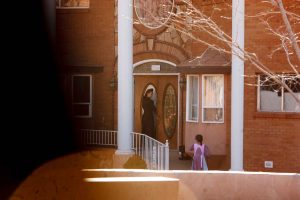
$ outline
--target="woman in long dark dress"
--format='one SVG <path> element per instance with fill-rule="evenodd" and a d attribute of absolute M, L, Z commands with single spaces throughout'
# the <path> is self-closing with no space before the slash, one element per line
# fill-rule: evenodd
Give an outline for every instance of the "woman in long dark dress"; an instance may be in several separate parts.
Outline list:
<path fill-rule="evenodd" d="M 153 94 L 153 89 L 151 88 L 152 89 L 148 89 L 143 97 L 142 102 L 142 107 L 144 111 L 142 118 L 142 133 L 147 135 L 150 137 L 154 138 L 155 136 L 154 116 L 154 114 L 155 110 L 156 111 L 153 100 L 151 98 Z"/>

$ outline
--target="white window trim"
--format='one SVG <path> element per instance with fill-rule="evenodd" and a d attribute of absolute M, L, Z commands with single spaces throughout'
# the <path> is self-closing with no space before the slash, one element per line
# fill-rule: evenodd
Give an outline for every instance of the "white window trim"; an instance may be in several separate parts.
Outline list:
<path fill-rule="evenodd" d="M 56 6 L 56 9 L 89 9 L 90 7 L 90 0 L 89 1 L 89 6 L 85 7 L 75 7 L 77 6 L 73 7 L 62 7 L 61 4 L 61 0 L 59 0 L 59 6 Z"/>
<path fill-rule="evenodd" d="M 225 85 L 224 74 L 203 74 L 202 77 L 202 123 L 212 123 L 219 124 L 224 123 L 225 117 L 224 108 L 225 100 L 224 89 Z M 221 107 L 210 106 L 204 107 L 204 82 L 205 78 L 203 78 L 208 76 L 222 76 L 223 80 L 223 86 L 222 90 L 223 100 L 223 106 Z M 204 118 L 204 108 L 222 108 L 222 110 L 223 116 L 222 121 L 205 121 Z"/>
<path fill-rule="evenodd" d="M 187 75 L 187 85 L 186 100 L 187 104 L 186 102 L 186 122 L 198 123 L 199 121 L 199 75 Z M 198 82 L 197 86 L 198 84 L 197 96 L 198 94 L 197 103 L 197 120 L 190 120 L 189 117 L 189 96 L 190 92 L 189 87 L 189 78 L 191 77 L 197 77 L 198 81 Z"/>
<path fill-rule="evenodd" d="M 258 82 L 257 93 L 257 112 L 266 113 L 297 113 L 297 114 L 300 112 L 296 112 L 286 111 L 284 108 L 284 100 L 285 102 L 284 93 L 284 87 L 281 87 L 281 103 L 280 107 L 281 105 L 280 111 L 269 111 L 261 110 L 261 106 L 260 97 L 261 97 L 260 90 L 261 85 L 260 85 L 261 83 L 260 78 L 261 80 L 261 75 L 258 75 L 258 79 L 257 84 Z M 281 80 L 284 81 L 284 77 L 282 77 Z"/>
<path fill-rule="evenodd" d="M 92 75 L 88 74 L 73 74 L 72 77 L 72 113 L 74 113 L 73 109 L 73 105 L 89 105 L 89 115 L 75 115 L 73 114 L 74 117 L 81 118 L 91 118 L 92 116 L 92 109 L 93 105 L 92 96 L 93 89 L 92 88 Z M 74 87 L 74 77 L 78 77 L 80 76 L 89 77 L 90 79 L 90 103 L 74 103 L 74 93 L 73 95 L 74 90 L 73 85 Z"/>
<path fill-rule="evenodd" d="M 262 111 L 261 111 L 260 106 L 261 108 L 260 98 L 260 94 L 261 80 L 260 82 L 261 75 L 258 75 L 258 80 L 257 81 L 258 85 L 257 90 L 257 111 L 259 112 L 264 112 Z"/>

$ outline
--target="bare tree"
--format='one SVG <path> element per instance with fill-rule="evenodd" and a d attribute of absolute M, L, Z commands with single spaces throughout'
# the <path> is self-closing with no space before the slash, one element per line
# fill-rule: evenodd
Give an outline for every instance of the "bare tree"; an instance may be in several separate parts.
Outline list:
<path fill-rule="evenodd" d="M 271 78 L 276 83 L 281 85 L 287 91 L 291 94 L 298 104 L 300 105 L 300 98 L 292 91 L 290 83 L 285 80 L 292 80 L 292 83 L 297 83 L 300 79 L 298 67 L 300 63 L 299 38 L 298 40 L 299 33 L 294 33 L 291 24 L 295 25 L 300 24 L 300 17 L 298 14 L 285 10 L 282 0 L 273 0 L 261 1 L 264 3 L 272 3 L 273 9 L 257 13 L 254 15 L 245 17 L 259 18 L 261 22 L 265 25 L 267 31 L 276 36 L 281 45 L 277 47 L 270 53 L 270 58 L 276 51 L 284 50 L 289 65 L 294 74 L 284 74 L 278 75 L 262 62 L 255 52 L 251 52 L 241 49 L 231 36 L 231 34 L 226 33 L 213 19 L 213 15 L 217 12 L 223 9 L 231 9 L 231 5 L 224 0 L 222 2 L 209 4 L 212 8 L 209 15 L 199 8 L 194 5 L 190 0 L 181 0 L 181 3 L 185 5 L 184 9 L 180 9 L 168 11 L 171 16 L 168 23 L 164 23 L 165 26 L 176 29 L 177 31 L 186 35 L 192 39 L 206 46 L 227 54 L 232 54 L 236 55 L 256 68 L 268 77 L 267 82 Z M 277 27 L 273 27 L 269 20 L 277 16 L 280 15 L 283 21 L 282 25 Z M 156 23 L 164 21 L 162 19 L 149 13 L 149 15 Z M 225 20 L 231 20 L 231 16 L 220 16 Z M 292 58 L 296 53 L 297 61 L 292 62 Z M 135 23 L 144 23 L 140 21 L 135 21 Z M 206 34 L 206 38 L 202 36 Z"/>

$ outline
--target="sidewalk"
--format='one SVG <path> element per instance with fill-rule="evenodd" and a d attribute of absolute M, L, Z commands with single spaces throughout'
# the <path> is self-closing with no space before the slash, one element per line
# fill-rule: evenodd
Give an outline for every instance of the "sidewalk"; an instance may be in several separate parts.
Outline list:
<path fill-rule="evenodd" d="M 169 154 L 170 158 L 169 163 L 169 169 L 172 170 L 191 170 L 191 168 L 192 160 L 181 160 L 179 159 L 179 155 L 178 150 L 170 150 Z"/>
<path fill-rule="evenodd" d="M 193 159 L 187 160 L 180 160 L 178 150 L 170 150 L 169 154 L 170 158 L 169 163 L 169 169 L 172 170 L 191 170 L 192 160 Z M 229 163 L 225 156 L 223 155 L 213 155 L 206 159 L 208 166 L 209 170 L 219 170 L 228 171 L 229 169 Z"/>

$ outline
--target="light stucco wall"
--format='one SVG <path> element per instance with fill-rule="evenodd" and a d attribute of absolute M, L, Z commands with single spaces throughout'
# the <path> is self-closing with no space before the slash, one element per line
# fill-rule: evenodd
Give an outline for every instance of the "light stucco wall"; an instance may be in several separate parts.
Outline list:
<path fill-rule="evenodd" d="M 97 177 L 101 176 L 110 177 L 118 177 L 127 176 L 131 177 L 160 176 L 179 179 L 179 183 L 178 200 L 200 200 L 204 199 L 217 200 L 221 199 L 224 200 L 241 199 L 246 200 L 250 199 L 261 200 L 265 200 L 269 199 L 276 200 L 300 200 L 300 174 L 286 173 L 276 173 L 254 172 L 242 172 L 210 171 L 206 172 L 200 171 L 161 171 L 131 170 L 132 171 L 124 170 L 92 170 L 88 171 L 84 171 L 88 177 Z"/>
<path fill-rule="evenodd" d="M 88 151 L 72 154 L 49 162 L 36 169 L 17 189 L 9 199 L 11 200 L 30 199 L 34 200 L 37 199 L 88 199 L 97 199 L 97 195 L 105 195 L 107 185 L 102 187 L 101 184 L 90 187 L 84 180 L 88 178 L 115 177 L 159 177 L 174 178 L 179 180 L 179 185 L 162 186 L 174 191 L 172 192 L 168 191 L 171 197 L 173 193 L 178 194 L 178 200 L 199 200 L 203 199 L 218 200 L 246 199 L 264 200 L 268 199 L 277 200 L 300 200 L 300 174 L 294 173 L 277 173 L 255 172 L 206 171 L 208 172 L 187 170 L 177 171 L 174 170 L 166 171 L 134 170 L 116 169 L 108 169 L 113 167 L 113 155 L 114 151 L 108 150 L 102 150 L 100 151 Z M 152 193 L 158 192 L 163 194 L 158 197 L 165 197 L 160 188 L 153 186 L 157 182 L 153 182 L 145 188 L 145 195 L 149 193 L 149 187 Z M 133 190 L 128 192 L 123 190 L 125 196 L 130 194 Z M 144 199 L 142 195 L 140 199 Z"/>

